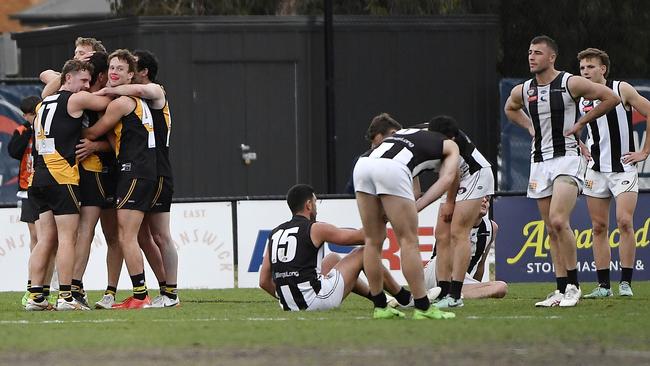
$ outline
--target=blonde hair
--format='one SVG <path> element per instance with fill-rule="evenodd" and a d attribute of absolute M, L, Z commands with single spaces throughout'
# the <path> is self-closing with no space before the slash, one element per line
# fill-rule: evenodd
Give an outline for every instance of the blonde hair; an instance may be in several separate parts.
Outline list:
<path fill-rule="evenodd" d="M 103 46 L 102 42 L 94 38 L 92 38 L 78 37 L 75 42 L 75 47 L 82 46 L 91 46 L 94 52 L 102 52 L 106 53 L 107 52 L 105 47 Z"/>

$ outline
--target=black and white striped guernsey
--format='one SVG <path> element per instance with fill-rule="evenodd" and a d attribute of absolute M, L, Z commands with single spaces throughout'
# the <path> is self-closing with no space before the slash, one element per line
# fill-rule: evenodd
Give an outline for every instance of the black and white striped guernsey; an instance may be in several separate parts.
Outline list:
<path fill-rule="evenodd" d="M 310 232 L 313 221 L 296 214 L 291 220 L 280 225 L 271 231 L 267 243 L 267 251 L 270 261 L 272 278 L 276 287 L 276 293 L 279 298 L 284 310 L 305 310 L 321 289 L 320 274 L 321 263 L 324 255 L 324 246 L 317 248 L 311 240 Z"/>
<path fill-rule="evenodd" d="M 399 162 L 407 166 L 413 178 L 426 170 L 431 170 L 438 171 L 443 157 L 443 143 L 446 137 L 439 133 L 414 128 L 398 130 L 394 135 L 388 137 L 376 148 L 369 153 L 369 158 L 380 158 L 391 159 Z"/>
<path fill-rule="evenodd" d="M 458 135 L 454 140 L 458 145 L 461 158 L 460 165 L 460 169 L 461 179 L 476 172 L 485 167 L 491 167 L 491 165 L 488 161 L 480 152 L 465 133 L 459 129 Z"/>
<path fill-rule="evenodd" d="M 534 77 L 523 83 L 522 92 L 522 99 L 531 119 L 535 133 L 531 151 L 531 162 L 540 162 L 557 157 L 571 155 L 575 156 L 580 155 L 576 136 L 564 136 L 565 131 L 567 131 L 576 123 L 579 118 L 578 104 L 571 94 L 567 86 L 569 78 L 574 75 L 562 71 L 549 85 L 539 85 Z"/>
<path fill-rule="evenodd" d="M 608 172 L 617 172 L 636 171 L 635 166 L 630 164 L 625 165 L 621 163 L 621 159 L 625 153 L 634 152 L 635 148 L 633 135 L 632 116 L 632 109 L 626 109 L 625 105 L 621 102 L 616 107 L 606 114 L 591 122 L 587 126 L 588 133 L 587 146 L 590 151 L 592 158 L 588 165 L 593 171 Z M 600 103 L 598 100 L 594 101 L 582 98 L 580 104 L 580 110 L 581 114 L 586 114 Z M 620 90 L 621 81 L 611 81 L 607 80 L 605 85 L 613 90 L 616 95 L 621 97 Z"/>

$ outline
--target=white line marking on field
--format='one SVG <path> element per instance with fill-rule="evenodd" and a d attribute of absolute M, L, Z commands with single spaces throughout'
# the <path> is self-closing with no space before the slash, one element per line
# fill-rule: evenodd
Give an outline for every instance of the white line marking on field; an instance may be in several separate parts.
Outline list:
<path fill-rule="evenodd" d="M 294 318 L 286 317 L 259 317 L 237 318 L 217 318 L 213 317 L 209 318 L 183 319 L 118 319 L 114 318 L 98 319 L 88 319 L 66 320 L 57 319 L 49 320 L 0 320 L 0 325 L 7 325 L 26 324 L 30 325 L 49 324 L 80 324 L 132 322 L 139 320 L 149 322 L 167 323 L 184 322 L 211 322 L 234 321 L 289 321 L 293 320 L 300 321 L 322 321 L 345 320 L 368 320 L 370 317 L 340 317 L 335 316 L 331 317 L 317 317 L 313 318 L 305 317 L 298 317 Z M 524 315 L 514 315 L 512 316 L 474 316 L 460 317 L 460 319 L 478 320 L 501 319 L 523 320 L 532 319 L 562 319 L 562 316 L 552 315 L 546 316 Z"/>

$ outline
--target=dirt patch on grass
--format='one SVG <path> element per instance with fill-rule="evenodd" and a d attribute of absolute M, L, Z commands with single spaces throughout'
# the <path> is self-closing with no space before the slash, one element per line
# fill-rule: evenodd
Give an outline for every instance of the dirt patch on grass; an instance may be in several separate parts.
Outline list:
<path fill-rule="evenodd" d="M 400 365 L 441 365 L 474 366 L 478 364 L 521 365 L 521 364 L 547 366 L 551 359 L 553 364 L 590 365 L 633 364 L 650 364 L 650 351 L 620 350 L 591 347 L 582 345 L 564 347 L 537 345 L 518 346 L 488 345 L 478 348 L 469 348 L 455 347 L 451 349 L 388 348 L 336 349 L 292 348 L 288 347 L 274 348 L 211 349 L 197 348 L 171 349 L 149 349 L 138 352 L 74 351 L 70 352 L 20 353 L 15 354 L 8 352 L 0 354 L 0 365 L 42 365 L 65 360 L 67 364 L 115 365 L 122 366 L 126 364 L 149 365 L 213 365 L 217 364 L 238 366 L 251 365 L 285 365 L 289 366 L 320 365 L 350 365 L 361 364 L 377 366 Z"/>

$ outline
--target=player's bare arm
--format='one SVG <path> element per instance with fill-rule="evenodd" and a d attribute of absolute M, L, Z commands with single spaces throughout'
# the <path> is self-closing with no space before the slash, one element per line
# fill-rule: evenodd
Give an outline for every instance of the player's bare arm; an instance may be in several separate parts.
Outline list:
<path fill-rule="evenodd" d="M 638 93 L 631 85 L 625 82 L 621 82 L 619 87 L 623 103 L 627 106 L 633 107 L 636 110 L 646 118 L 646 137 L 648 132 L 648 125 L 650 125 L 650 101 L 649 101 Z M 650 152 L 650 140 L 646 138 L 643 146 L 640 151 L 626 153 L 623 157 L 623 163 L 630 164 L 643 161 L 647 159 Z"/>
<path fill-rule="evenodd" d="M 93 126 L 83 130 L 82 133 L 82 137 L 92 140 L 95 140 L 110 131 L 120 120 L 124 116 L 131 112 L 135 107 L 135 103 L 131 98 L 125 97 L 121 97 L 114 100 L 108 105 L 104 114 Z"/>
<path fill-rule="evenodd" d="M 565 133 L 565 136 L 578 135 L 584 126 L 588 123 L 595 120 L 599 117 L 605 114 L 621 102 L 620 98 L 609 88 L 600 84 L 592 82 L 585 78 L 578 76 L 573 76 L 568 79 L 567 86 L 573 97 L 576 98 L 583 97 L 590 100 L 600 100 L 600 103 L 593 109 L 579 119 L 570 130 Z"/>
<path fill-rule="evenodd" d="M 444 158 L 439 171 L 439 178 L 424 194 L 421 198 L 416 201 L 416 207 L 418 212 L 424 209 L 430 204 L 442 196 L 443 193 L 448 190 L 449 187 L 453 182 L 458 172 L 458 166 L 460 157 L 458 145 L 453 140 L 445 140 L 443 143 L 443 154 Z"/>
<path fill-rule="evenodd" d="M 80 117 L 84 110 L 98 111 L 102 111 L 107 108 L 107 107 L 111 101 L 109 98 L 105 97 L 96 96 L 88 92 L 84 91 L 79 92 L 75 93 L 70 97 L 68 104 L 68 111 L 71 116 L 76 117 Z"/>
<path fill-rule="evenodd" d="M 111 146 L 109 142 L 105 140 L 93 141 L 85 138 L 80 140 L 80 143 L 76 145 L 76 156 L 79 161 L 83 160 L 89 156 L 97 152 L 109 152 L 113 151 Z"/>
<path fill-rule="evenodd" d="M 259 286 L 268 293 L 275 298 L 277 298 L 276 293 L 276 288 L 272 278 L 271 268 L 270 261 L 268 257 L 268 253 L 265 249 L 265 252 L 260 270 Z"/>
<path fill-rule="evenodd" d="M 339 228 L 326 222 L 316 222 L 312 225 L 310 234 L 312 241 L 316 247 L 320 247 L 325 242 L 329 242 L 341 245 L 360 245 L 364 243 L 364 235 L 363 230 L 343 228 Z"/>
<path fill-rule="evenodd" d="M 529 117 L 525 114 L 523 110 L 524 106 L 522 98 L 522 91 L 523 85 L 519 84 L 512 89 L 511 93 L 506 102 L 504 109 L 506 115 L 509 120 L 523 128 L 528 130 L 529 133 L 533 138 L 535 134 L 532 122 Z"/>
<path fill-rule="evenodd" d="M 146 99 L 151 101 L 150 107 L 156 109 L 160 109 L 164 107 L 165 103 L 165 96 L 163 88 L 158 84 L 151 83 L 147 84 L 128 84 L 112 87 L 108 86 L 94 93 L 97 95 L 104 95 L 108 96 L 112 95 L 129 96 L 134 96 Z"/>

